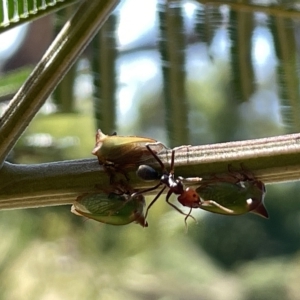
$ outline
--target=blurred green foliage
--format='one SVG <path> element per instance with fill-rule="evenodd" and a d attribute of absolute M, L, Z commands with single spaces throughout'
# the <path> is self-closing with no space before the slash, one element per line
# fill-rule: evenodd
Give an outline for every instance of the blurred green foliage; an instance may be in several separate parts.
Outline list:
<path fill-rule="evenodd" d="M 189 222 L 189 231 L 185 234 L 184 217 L 166 205 L 163 198 L 151 208 L 148 221 L 150 226 L 144 229 L 134 224 L 118 227 L 102 224 L 72 215 L 68 206 L 9 211 L 0 211 L 0 299 L 157 299 L 208 299 L 218 300 L 298 299 L 300 290 L 298 282 L 300 271 L 299 256 L 300 234 L 298 228 L 300 220 L 298 197 L 300 188 L 299 183 L 288 183 L 267 187 L 266 204 L 271 219 L 265 220 L 253 215 L 228 217 L 195 210 L 193 214 L 199 223 Z M 231 72 L 239 67 L 246 73 L 242 65 L 232 69 L 232 62 L 210 57 L 195 68 L 196 77 L 187 72 L 185 85 L 188 108 L 188 129 L 191 144 L 202 144 L 275 135 L 294 130 L 298 128 L 286 128 L 269 112 L 270 105 L 259 105 L 259 112 L 255 109 L 257 105 L 253 99 L 233 98 L 235 84 L 242 84 L 238 72 L 232 81 Z M 40 113 L 30 125 L 14 150 L 11 159 L 17 163 L 35 163 L 91 157 L 96 129 L 91 98 L 88 94 L 74 102 L 70 112 Z M 117 121 L 117 131 L 121 134 L 142 134 L 158 139 L 167 144 L 169 134 L 164 127 L 164 118 L 168 118 L 170 108 L 163 105 L 161 83 L 155 88 L 148 83 L 135 90 L 140 102 L 132 105 L 125 124 Z M 210 43 L 213 38 L 212 32 L 221 24 L 217 22 L 210 24 L 208 39 Z M 243 41 L 236 31 L 232 31 L 233 43 L 237 41 L 242 45 Z M 239 52 L 236 46 L 231 54 L 234 58 Z M 267 101 L 266 93 L 260 97 Z M 235 22 L 240 16 L 233 15 Z"/>

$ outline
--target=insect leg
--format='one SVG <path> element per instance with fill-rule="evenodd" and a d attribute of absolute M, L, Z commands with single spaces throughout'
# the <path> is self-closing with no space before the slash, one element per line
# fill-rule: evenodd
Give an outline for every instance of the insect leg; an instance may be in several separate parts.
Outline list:
<path fill-rule="evenodd" d="M 176 151 L 180 150 L 184 148 L 188 149 L 191 145 L 182 145 L 184 146 L 179 146 L 172 149 L 171 167 L 169 168 L 171 169 L 170 172 L 172 174 L 174 174 L 174 170 L 175 156 L 175 151 Z"/>
<path fill-rule="evenodd" d="M 174 174 L 174 167 L 175 155 L 175 151 L 173 148 L 172 153 L 171 160 L 170 173 L 170 174 Z"/>
<path fill-rule="evenodd" d="M 162 183 L 160 181 L 156 186 L 143 190 L 136 192 L 131 195 L 131 198 L 136 196 L 137 195 L 143 194 L 150 191 L 157 189 Z"/>
<path fill-rule="evenodd" d="M 157 145 L 157 143 L 153 143 L 151 144 L 146 144 L 146 147 L 148 150 L 150 152 L 160 165 L 161 166 L 163 173 L 166 170 L 165 165 L 163 163 L 157 155 L 151 148 L 150 146 L 153 145 Z M 159 144 L 161 144 L 160 142 Z"/>
<path fill-rule="evenodd" d="M 181 176 L 178 176 L 177 178 L 182 181 L 194 182 L 198 182 L 203 180 L 203 178 L 197 177 L 191 177 L 185 178 Z"/>
<path fill-rule="evenodd" d="M 157 200 L 163 192 L 165 190 L 166 186 L 165 185 L 162 189 L 151 202 L 148 206 L 146 210 L 145 217 L 144 219 L 146 220 L 148 213 L 148 212 L 151 207 Z"/>
<path fill-rule="evenodd" d="M 201 202 L 201 204 L 200 209 L 202 205 L 203 206 L 214 206 L 219 208 L 225 212 L 229 214 L 234 214 L 234 211 L 227 208 L 223 206 L 212 200 L 208 200 Z"/>

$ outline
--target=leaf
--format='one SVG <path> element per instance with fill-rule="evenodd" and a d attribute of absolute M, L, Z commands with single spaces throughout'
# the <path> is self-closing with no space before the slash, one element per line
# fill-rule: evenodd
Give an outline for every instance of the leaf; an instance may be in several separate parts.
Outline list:
<path fill-rule="evenodd" d="M 5 75 L 0 76 L 0 101 L 4 100 L 8 100 L 20 87 L 31 72 L 32 71 L 32 67 L 24 67 L 5 74 Z"/>
<path fill-rule="evenodd" d="M 21 24 L 32 21 L 43 16 L 53 12 L 66 6 L 78 1 L 79 0 L 16 0 L 0 0 L 0 33 L 1 33 Z"/>

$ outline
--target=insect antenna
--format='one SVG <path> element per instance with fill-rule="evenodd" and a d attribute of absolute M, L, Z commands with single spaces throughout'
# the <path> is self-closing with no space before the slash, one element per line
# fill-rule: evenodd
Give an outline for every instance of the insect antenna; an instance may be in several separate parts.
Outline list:
<path fill-rule="evenodd" d="M 186 232 L 187 234 L 188 230 L 187 218 L 190 217 L 197 223 L 198 223 L 195 218 L 191 215 L 192 209 L 192 207 L 191 207 L 188 214 L 186 214 L 186 216 L 184 220 L 185 224 Z"/>

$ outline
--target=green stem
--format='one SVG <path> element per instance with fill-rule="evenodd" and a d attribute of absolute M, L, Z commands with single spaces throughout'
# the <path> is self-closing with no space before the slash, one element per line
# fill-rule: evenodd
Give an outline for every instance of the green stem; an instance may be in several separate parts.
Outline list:
<path fill-rule="evenodd" d="M 175 175 L 186 177 L 201 177 L 228 172 L 228 164 L 237 169 L 243 167 L 252 171 L 256 177 L 266 183 L 274 183 L 299 180 L 300 176 L 300 133 L 262 139 L 190 147 L 176 151 Z M 81 194 L 87 192 L 94 192 L 101 189 L 106 189 L 109 185 L 109 177 L 98 164 L 97 159 L 87 159 L 35 165 L 13 165 L 6 162 L 0 170 L 0 209 L 10 209 L 70 204 Z M 138 164 L 132 168 L 127 170 L 130 178 L 130 184 L 133 188 L 141 189 L 153 186 L 156 182 L 145 182 L 139 179 L 135 174 Z M 159 155 L 164 163 L 170 160 L 171 149 Z M 153 160 L 148 163 L 159 170 L 158 164 Z M 152 194 L 158 192 L 153 190 Z"/>
<path fill-rule="evenodd" d="M 87 0 L 82 2 L 74 16 L 68 21 L 34 70 L 12 100 L 9 107 L 3 116 L 0 123 L 0 163 L 4 161 L 20 136 L 57 85 L 85 48 L 106 20 L 120 0 Z"/>

